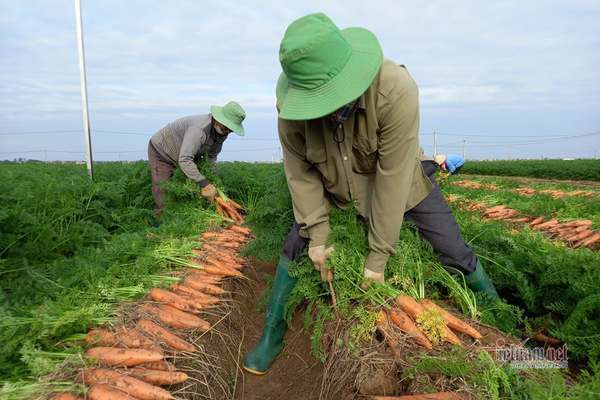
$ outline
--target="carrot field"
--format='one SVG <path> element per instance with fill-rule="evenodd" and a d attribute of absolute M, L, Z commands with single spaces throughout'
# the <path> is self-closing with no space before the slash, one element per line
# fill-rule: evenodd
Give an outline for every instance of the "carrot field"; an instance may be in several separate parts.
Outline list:
<path fill-rule="evenodd" d="M 440 178 L 441 187 L 453 209 L 467 243 L 473 247 L 498 288 L 502 304 L 472 293 L 460 278 L 450 275 L 408 222 L 404 224 L 397 250 L 386 267 L 386 284 L 360 289 L 367 237 L 354 209 L 331 212 L 332 242 L 337 247 L 330 262 L 334 272 L 335 308 L 328 285 L 323 284 L 306 256 L 291 267 L 298 280 L 285 312 L 292 327 L 283 355 L 266 377 L 245 377 L 239 369 L 240 359 L 257 336 L 247 315 L 262 314 L 283 240 L 294 220 L 282 164 L 228 163 L 201 167 L 208 177 L 243 207 L 250 235 L 227 251 L 215 250 L 221 241 L 238 242 L 228 228 L 232 222 L 199 196 L 199 189 L 184 179 L 180 170 L 168 185 L 168 201 L 162 225 L 154 226 L 149 172 L 146 162 L 97 164 L 95 182 L 91 182 L 80 164 L 0 163 L 0 178 L 5 188 L 0 195 L 0 339 L 3 344 L 0 353 L 0 399 L 48 398 L 64 389 L 83 396 L 89 390 L 79 373 L 98 366 L 85 339 L 90 330 L 134 329 L 145 319 L 167 326 L 153 316 L 166 300 L 186 310 L 193 306 L 169 295 L 202 269 L 195 258 L 219 255 L 218 264 L 239 265 L 240 276 L 224 278 L 214 293 L 214 304 L 192 310 L 198 319 L 187 319 L 189 326 L 175 331 L 189 346 L 177 351 L 163 343 L 153 350 L 188 378 L 163 384 L 159 395 L 185 399 L 261 398 L 243 394 L 268 386 L 299 357 L 304 361 L 287 390 L 296 398 L 351 399 L 378 395 L 451 392 L 463 398 L 500 399 L 593 399 L 600 398 L 600 242 L 591 240 L 600 230 L 600 187 L 556 182 L 524 182 L 505 177 L 461 175 Z M 447 342 L 438 313 L 414 317 L 428 342 L 417 340 L 393 323 L 405 311 L 398 299 L 436 305 L 450 312 L 482 336 L 478 339 L 455 327 L 458 343 Z M 521 368 L 499 358 L 498 351 L 510 345 L 523 349 L 566 348 L 569 363 L 559 368 Z M 537 229 L 533 222 L 540 217 L 559 229 Z M 136 366 L 121 366 L 113 371 L 136 376 Z M 296 342 L 306 340 L 306 355 Z M 510 212 L 487 212 L 497 206 Z"/>

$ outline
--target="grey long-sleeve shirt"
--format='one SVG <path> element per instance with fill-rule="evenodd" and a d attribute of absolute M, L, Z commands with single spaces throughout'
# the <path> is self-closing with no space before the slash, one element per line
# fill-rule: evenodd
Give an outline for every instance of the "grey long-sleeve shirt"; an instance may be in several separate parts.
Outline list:
<path fill-rule="evenodd" d="M 210 113 L 205 115 L 197 115 L 180 118 L 168 124 L 151 137 L 150 142 L 162 157 L 173 165 L 179 165 L 187 177 L 201 185 L 206 185 L 208 182 L 204 176 L 200 173 L 196 165 L 196 161 L 204 154 L 212 161 L 216 161 L 218 155 L 221 151 L 224 142 L 227 136 L 217 134 L 212 125 L 212 117 Z"/>

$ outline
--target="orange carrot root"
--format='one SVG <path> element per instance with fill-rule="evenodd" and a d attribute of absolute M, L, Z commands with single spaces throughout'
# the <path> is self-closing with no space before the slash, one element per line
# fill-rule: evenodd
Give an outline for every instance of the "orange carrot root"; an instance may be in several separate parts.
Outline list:
<path fill-rule="evenodd" d="M 76 395 L 76 394 L 69 392 L 63 392 L 55 394 L 51 398 L 51 400 L 83 400 L 83 398 Z"/>
<path fill-rule="evenodd" d="M 102 364 L 114 366 L 133 366 L 145 363 L 159 361 L 163 359 L 163 355 L 160 353 L 155 351 L 143 349 L 126 349 L 110 347 L 94 347 L 87 350 L 85 354 L 89 357 L 97 360 Z"/>
<path fill-rule="evenodd" d="M 167 391 L 137 379 L 109 369 L 96 368 L 82 371 L 83 380 L 86 385 L 103 384 L 109 385 L 128 394 L 129 395 L 141 400 L 170 400 L 174 397 Z"/>
<path fill-rule="evenodd" d="M 141 310 L 157 317 L 164 323 L 169 326 L 176 329 L 198 329 L 204 331 L 208 331 L 210 328 L 210 324 L 206 321 L 192 314 L 185 312 L 166 304 L 160 305 L 158 307 L 147 304 L 140 305 L 140 310 Z"/>
<path fill-rule="evenodd" d="M 177 350 L 189 352 L 194 352 L 198 350 L 191 344 L 168 330 L 149 320 L 145 319 L 140 319 L 137 324 L 138 328 L 150 336 L 163 343 L 169 347 Z M 149 365 L 147 362 L 142 365 Z M 156 370 L 160 368 L 152 368 Z"/>
<path fill-rule="evenodd" d="M 423 333 L 410 318 L 405 312 L 393 308 L 390 312 L 390 318 L 399 329 L 413 338 L 419 344 L 429 350 L 431 350 L 433 347 L 431 343 Z"/>
<path fill-rule="evenodd" d="M 135 368 L 143 368 L 151 370 L 169 371 L 173 372 L 176 371 L 176 366 L 171 363 L 167 361 L 164 360 L 162 361 L 141 364 Z M 192 351 L 196 351 L 195 350 L 192 345 Z"/>
<path fill-rule="evenodd" d="M 179 384 L 185 382 L 189 378 L 188 375 L 182 372 L 172 371 L 151 370 L 142 368 L 134 368 L 129 370 L 129 372 L 132 376 L 145 382 L 154 385 L 170 385 Z"/>
<path fill-rule="evenodd" d="M 399 295 L 396 299 L 396 304 L 414 320 L 416 320 L 425 310 L 423 306 L 416 302 L 412 297 L 404 295 Z M 442 336 L 444 340 L 450 343 L 460 345 L 461 343 L 460 339 L 444 325 L 442 329 Z"/>
<path fill-rule="evenodd" d="M 126 393 L 111 386 L 104 384 L 95 384 L 91 386 L 86 395 L 86 398 L 90 400 L 138 400 L 130 395 Z"/>
<path fill-rule="evenodd" d="M 233 231 L 247 236 L 248 235 L 251 233 L 250 229 L 248 228 L 233 224 L 228 228 Z"/>
<path fill-rule="evenodd" d="M 464 333 L 472 337 L 474 339 L 479 340 L 483 337 L 478 331 L 452 314 L 436 304 L 432 301 L 427 299 L 420 300 L 420 302 L 423 307 L 428 310 L 434 311 L 440 314 L 446 323 L 448 327 L 453 329 L 459 332 Z"/>
<path fill-rule="evenodd" d="M 389 320 L 387 314 L 382 310 L 378 312 L 376 323 L 378 331 L 379 331 L 388 345 L 391 349 L 395 356 L 400 356 L 400 351 L 398 347 L 398 343 L 394 339 L 390 331 L 389 324 Z"/>

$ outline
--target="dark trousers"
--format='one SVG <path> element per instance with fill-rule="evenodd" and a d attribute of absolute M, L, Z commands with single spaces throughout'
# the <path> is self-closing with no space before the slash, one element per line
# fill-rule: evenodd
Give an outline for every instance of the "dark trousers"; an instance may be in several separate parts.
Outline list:
<path fill-rule="evenodd" d="M 434 161 L 423 161 L 422 166 L 434 186 L 432 192 L 416 206 L 405 213 L 405 218 L 416 225 L 420 237 L 430 243 L 434 251 L 443 265 L 456 268 L 467 274 L 475 270 L 477 259 L 473 251 L 465 242 L 462 237 L 457 223 L 435 180 L 435 173 L 438 167 Z M 309 241 L 299 235 L 300 225 L 295 222 L 284 243 L 283 252 L 289 259 L 294 260 L 300 255 Z"/>
<path fill-rule="evenodd" d="M 159 217 L 164 203 L 165 191 L 161 186 L 161 183 L 167 181 L 172 177 L 175 167 L 164 159 L 149 141 L 148 148 L 148 159 L 152 180 L 152 192 L 155 205 L 154 212 L 157 217 Z"/>

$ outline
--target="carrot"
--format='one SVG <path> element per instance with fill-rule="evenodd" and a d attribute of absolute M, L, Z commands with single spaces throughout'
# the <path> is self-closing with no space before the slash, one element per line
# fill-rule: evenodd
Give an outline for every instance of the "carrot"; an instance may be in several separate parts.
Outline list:
<path fill-rule="evenodd" d="M 204 239 L 208 239 L 208 240 L 216 238 L 219 236 L 219 233 L 214 231 L 206 231 L 201 234 L 201 238 Z"/>
<path fill-rule="evenodd" d="M 518 223 L 524 223 L 530 221 L 531 218 L 529 217 L 522 217 L 520 218 L 513 218 L 509 221 L 511 222 Z"/>
<path fill-rule="evenodd" d="M 86 343 L 93 345 L 112 346 L 117 344 L 117 339 L 113 333 L 105 329 L 96 328 L 89 331 L 85 337 Z M 139 342 L 134 342 L 130 347 L 139 347 Z"/>
<path fill-rule="evenodd" d="M 168 391 L 149 384 L 140 380 L 109 369 L 96 368 L 83 371 L 83 380 L 86 385 L 105 384 L 112 386 L 140 400 L 169 400 L 174 398 Z"/>
<path fill-rule="evenodd" d="M 95 359 L 104 364 L 114 366 L 132 366 L 144 363 L 163 360 L 163 355 L 160 353 L 155 351 L 143 349 L 128 349 L 109 347 L 94 347 L 87 350 L 85 354 L 89 357 Z"/>
<path fill-rule="evenodd" d="M 537 225 L 541 224 L 544 220 L 544 218 L 545 217 L 541 216 L 537 218 L 536 218 L 529 224 L 532 228 Z"/>
<path fill-rule="evenodd" d="M 247 239 L 246 237 L 240 234 L 228 230 L 222 231 L 215 240 L 220 241 L 231 241 L 240 243 L 244 243 L 248 240 Z"/>
<path fill-rule="evenodd" d="M 225 261 L 227 260 L 220 261 L 211 256 L 207 256 L 204 261 L 209 264 L 218 267 L 233 268 L 231 269 L 240 270 L 238 269 L 242 267 L 238 263 Z"/>
<path fill-rule="evenodd" d="M 600 240 L 600 233 L 595 233 L 594 235 L 579 242 L 575 243 L 573 247 L 580 247 L 582 246 L 589 247 L 596 243 Z"/>
<path fill-rule="evenodd" d="M 396 304 L 414 320 L 416 320 L 425 310 L 423 306 L 416 302 L 412 297 L 404 295 L 399 295 L 396 299 Z M 450 343 L 460 345 L 461 343 L 460 339 L 444 325 L 441 330 L 442 335 L 444 340 Z"/>
<path fill-rule="evenodd" d="M 244 218 L 243 217 L 234 205 L 228 202 L 227 204 L 229 212 L 232 217 L 236 223 L 242 223 L 244 222 Z"/>
<path fill-rule="evenodd" d="M 169 305 L 164 304 L 157 307 L 149 304 L 144 304 L 140 306 L 141 310 L 156 316 L 164 323 L 169 326 L 176 329 L 197 329 L 205 331 L 210 330 L 210 324 L 206 321 L 194 315 L 177 309 Z"/>
<path fill-rule="evenodd" d="M 533 227 L 534 230 L 546 229 L 554 226 L 558 224 L 558 222 L 556 219 L 552 219 L 548 221 L 540 224 Z"/>
<path fill-rule="evenodd" d="M 203 249 L 210 254 L 220 255 L 224 255 L 233 259 L 239 262 L 239 261 L 243 260 L 241 258 L 236 255 L 235 249 L 218 249 L 211 244 L 207 243 L 203 243 Z"/>
<path fill-rule="evenodd" d="M 135 348 L 153 348 L 154 344 L 151 340 L 136 330 L 127 328 L 122 326 L 116 328 L 116 332 L 114 332 L 100 328 L 96 328 L 89 331 L 85 338 L 86 342 L 91 345 L 112 347 L 121 346 Z"/>
<path fill-rule="evenodd" d="M 222 240 L 216 240 L 210 243 L 214 244 L 215 246 L 219 246 L 225 248 L 237 250 L 240 249 L 241 245 L 239 243 Z"/>
<path fill-rule="evenodd" d="M 395 300 L 396 304 L 414 320 L 416 320 L 425 310 L 423 306 L 416 302 L 412 297 L 404 295 L 399 295 Z"/>
<path fill-rule="evenodd" d="M 436 304 L 432 301 L 427 299 L 422 299 L 420 302 L 425 309 L 438 312 L 442 317 L 446 323 L 448 327 L 453 329 L 459 332 L 464 333 L 468 335 L 477 340 L 481 340 L 482 336 L 478 331 L 449 312 Z"/>
<path fill-rule="evenodd" d="M 223 262 L 232 264 L 232 267 L 238 269 L 243 266 L 243 260 L 233 254 L 216 249 L 208 245 L 204 245 L 205 249 L 207 252 L 209 257 L 215 257 L 215 258 L 223 261 Z"/>
<path fill-rule="evenodd" d="M 171 363 L 167 361 L 163 360 L 159 361 L 150 363 L 146 363 L 138 365 L 136 368 L 143 368 L 151 370 L 169 371 L 173 372 L 176 371 L 176 367 Z M 195 352 L 195 349 L 191 350 Z"/>
<path fill-rule="evenodd" d="M 573 224 L 578 227 L 581 227 L 585 226 L 590 227 L 593 225 L 593 221 L 588 219 L 580 219 L 582 220 L 578 220 L 572 221 Z"/>
<path fill-rule="evenodd" d="M 152 288 L 149 293 L 149 298 L 157 302 L 170 305 L 182 311 L 189 312 L 197 312 L 198 310 L 195 305 L 179 295 L 163 289 L 159 288 Z"/>
<path fill-rule="evenodd" d="M 537 332 L 533 334 L 533 339 L 537 341 L 542 343 L 547 344 L 554 346 L 558 346 L 562 343 L 558 339 L 548 336 L 541 332 Z"/>
<path fill-rule="evenodd" d="M 217 295 L 224 294 L 225 290 L 214 284 L 205 281 L 201 278 L 199 278 L 193 275 L 188 275 L 184 280 L 184 284 L 198 291 L 204 292 L 209 295 Z"/>
<path fill-rule="evenodd" d="M 223 208 L 226 213 L 233 219 L 237 222 L 243 221 L 243 219 L 240 214 L 236 211 L 234 207 L 227 203 L 224 199 L 220 197 L 216 197 L 215 200 L 218 205 L 222 208 Z"/>
<path fill-rule="evenodd" d="M 569 237 L 568 240 L 574 242 L 581 241 L 593 235 L 595 233 L 594 232 L 590 230 L 587 230 L 582 232 L 576 233 L 576 234 Z"/>
<path fill-rule="evenodd" d="M 380 310 L 377 316 L 376 325 L 378 330 L 384 338 L 388 345 L 391 349 L 395 356 L 400 356 L 400 351 L 398 347 L 398 344 L 393 338 L 389 328 L 389 320 L 387 315 L 384 310 Z"/>
<path fill-rule="evenodd" d="M 237 225 L 234 224 L 229 227 L 229 229 L 233 231 L 247 236 L 248 235 L 251 233 L 250 229 Z"/>
<path fill-rule="evenodd" d="M 201 271 L 194 271 L 190 272 L 187 276 L 194 276 L 198 279 L 206 283 L 210 283 L 215 285 L 219 285 L 225 276 L 226 275 L 221 275 L 211 274 L 205 271 L 199 270 Z"/>
<path fill-rule="evenodd" d="M 150 336 L 172 348 L 177 350 L 189 352 L 196 352 L 197 350 L 194 346 L 168 330 L 149 320 L 145 319 L 140 319 L 136 326 Z M 160 368 L 152 368 L 156 370 Z M 147 363 L 142 365 L 148 365 Z"/>
<path fill-rule="evenodd" d="M 407 334 L 413 338 L 418 344 L 424 347 L 430 351 L 433 347 L 430 341 L 410 318 L 407 314 L 400 310 L 396 309 L 392 309 L 390 312 L 390 318 L 395 325 L 403 332 Z"/>
<path fill-rule="evenodd" d="M 590 226 L 586 225 L 581 225 L 583 226 L 578 226 L 575 228 L 575 232 L 581 232 L 589 229 L 591 225 Z"/>
<path fill-rule="evenodd" d="M 137 399 L 124 392 L 113 387 L 105 384 L 94 384 L 89 389 L 86 394 L 86 399 L 93 400 L 137 400 Z"/>
<path fill-rule="evenodd" d="M 371 399 L 376 400 L 463 400 L 470 399 L 470 396 L 467 394 L 461 394 L 453 392 L 436 392 L 438 393 L 420 394 L 409 395 L 395 396 L 371 396 Z"/>
<path fill-rule="evenodd" d="M 83 400 L 83 398 L 76 395 L 76 394 L 69 392 L 60 392 L 51 397 L 51 400 Z"/>
<path fill-rule="evenodd" d="M 189 378 L 188 375 L 182 372 L 172 371 L 168 371 L 152 370 L 140 368 L 134 368 L 129 371 L 132 376 L 150 384 L 155 385 L 170 385 L 179 384 L 185 382 Z"/>
<path fill-rule="evenodd" d="M 491 213 L 502 210 L 506 208 L 506 205 L 498 205 L 486 209 L 484 213 L 484 214 Z"/>
<path fill-rule="evenodd" d="M 237 270 L 233 268 L 223 266 L 219 267 L 218 267 L 214 265 L 203 263 L 205 264 L 201 264 L 202 270 L 210 274 L 230 276 L 235 276 L 242 277 L 243 275 L 242 273 Z"/>
<path fill-rule="evenodd" d="M 230 198 L 226 201 L 228 201 L 230 205 L 237 209 L 244 210 L 243 206 L 240 205 L 240 204 L 233 200 L 233 199 Z"/>
<path fill-rule="evenodd" d="M 201 305 L 207 306 L 219 303 L 221 301 L 216 297 L 211 295 L 194 288 L 187 284 L 175 284 L 171 286 L 173 290 L 182 296 L 186 296 L 192 300 L 196 305 L 196 306 Z M 190 283 L 189 282 L 184 283 Z"/>

